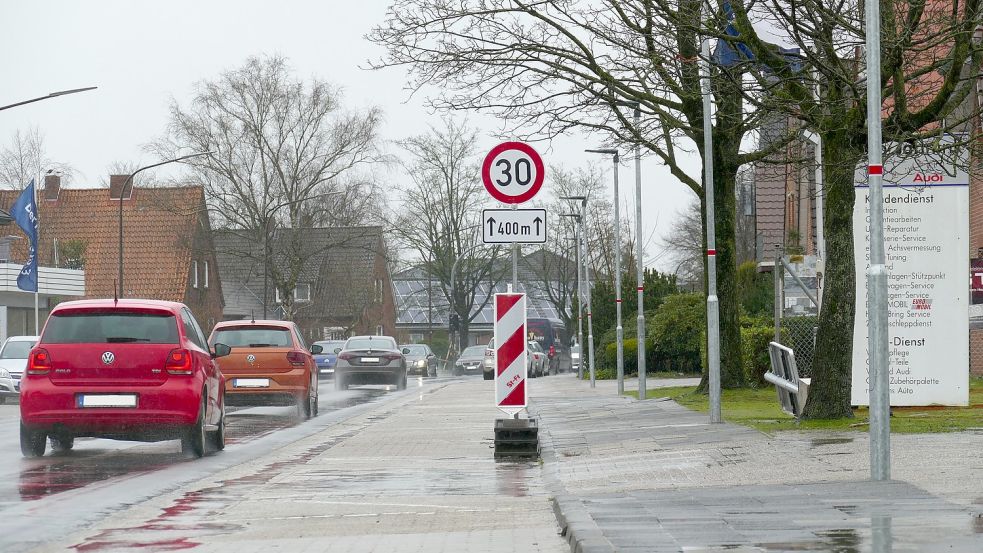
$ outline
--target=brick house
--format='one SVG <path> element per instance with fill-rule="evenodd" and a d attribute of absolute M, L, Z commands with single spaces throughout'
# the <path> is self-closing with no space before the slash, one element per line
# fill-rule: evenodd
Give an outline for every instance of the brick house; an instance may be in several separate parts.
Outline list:
<path fill-rule="evenodd" d="M 315 340 L 370 334 L 396 335 L 396 308 L 385 240 L 380 226 L 323 228 L 279 229 L 273 232 L 267 245 L 271 267 L 264 273 L 266 262 L 263 231 L 216 230 L 215 239 L 225 298 L 224 320 L 254 318 L 284 318 L 284 298 L 290 297 L 292 320 L 296 321 L 308 339 Z M 294 290 L 281 290 L 275 283 L 274 272 L 290 270 L 291 259 L 305 259 L 297 272 Z"/>
<path fill-rule="evenodd" d="M 222 291 L 202 186 L 140 188 L 128 185 L 122 190 L 127 175 L 111 175 L 109 188 L 62 188 L 59 176 L 48 175 L 38 194 L 38 208 L 40 219 L 39 260 L 42 265 L 85 270 L 85 298 L 112 298 L 118 277 L 118 249 L 120 196 L 122 191 L 123 235 L 123 296 L 175 301 L 187 304 L 206 332 L 221 318 L 223 303 Z M 10 205 L 20 191 L 0 190 L 0 205 Z M 27 239 L 14 241 L 14 250 L 23 250 Z"/>

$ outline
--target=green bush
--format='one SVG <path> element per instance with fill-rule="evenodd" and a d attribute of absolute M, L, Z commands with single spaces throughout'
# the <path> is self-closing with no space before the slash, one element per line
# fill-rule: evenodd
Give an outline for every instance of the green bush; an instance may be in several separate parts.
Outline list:
<path fill-rule="evenodd" d="M 637 338 L 624 339 L 623 351 L 625 372 L 629 372 L 630 367 L 633 371 L 637 364 Z M 604 363 L 598 363 L 599 367 L 612 372 L 612 374 L 616 374 L 617 360 L 617 346 L 616 342 L 611 342 L 605 348 Z"/>
<path fill-rule="evenodd" d="M 774 276 L 770 273 L 758 273 L 756 262 L 748 261 L 738 267 L 736 276 L 738 301 L 744 314 L 751 316 L 760 316 L 769 317 L 773 316 L 774 304 Z"/>
<path fill-rule="evenodd" d="M 696 293 L 669 295 L 653 316 L 650 350 L 646 358 L 654 362 L 646 366 L 651 370 L 657 370 L 681 372 L 701 372 L 702 368 L 701 354 L 705 333 L 705 300 L 702 294 Z"/>
<path fill-rule="evenodd" d="M 768 384 L 764 379 L 764 373 L 770 371 L 770 361 L 768 345 L 774 338 L 774 327 L 767 325 L 753 324 L 746 326 L 742 324 L 741 332 L 742 360 L 747 381 L 752 385 L 762 386 Z"/>

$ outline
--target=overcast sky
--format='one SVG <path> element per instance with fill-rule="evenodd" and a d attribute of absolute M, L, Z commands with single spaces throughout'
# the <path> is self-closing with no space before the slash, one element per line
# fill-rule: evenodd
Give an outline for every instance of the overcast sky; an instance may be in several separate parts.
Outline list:
<path fill-rule="evenodd" d="M 45 136 L 50 159 L 72 165 L 79 173 L 74 186 L 98 186 L 112 162 L 149 163 L 156 161 L 141 148 L 164 131 L 170 99 L 187 102 L 195 83 L 242 64 L 248 56 L 277 53 L 286 56 L 299 77 L 316 76 L 343 87 L 347 107 L 379 106 L 385 111 L 384 137 L 392 141 L 422 132 L 439 119 L 424 108 L 422 98 L 410 99 L 404 89 L 405 75 L 399 70 L 371 71 L 363 69 L 367 60 L 379 57 L 383 51 L 363 38 L 374 25 L 382 22 L 390 0 L 328 1 L 252 0 L 88 1 L 0 0 L 0 73 L 2 80 L 0 106 L 66 89 L 98 85 L 98 90 L 36 103 L 0 112 L 0 141 L 7 143 L 15 130 L 38 126 Z M 646 235 L 657 236 L 647 247 L 646 259 L 658 258 L 658 236 L 667 231 L 674 216 L 695 196 L 653 160 L 643 163 L 643 220 Z M 572 168 L 586 164 L 583 148 L 597 146 L 597 140 L 573 135 L 552 142 L 535 144 L 547 163 Z M 621 169 L 623 205 L 634 214 L 634 168 L 629 155 Z M 492 121 L 472 116 L 471 121 L 487 128 L 480 150 L 487 150 L 500 141 L 489 133 L 496 130 Z M 672 263 L 659 259 L 654 266 L 672 271 Z M 387 177 L 399 183 L 401 176 L 394 170 Z M 691 161 L 693 172 L 700 165 L 697 157 Z M 609 167 L 608 158 L 597 161 Z"/>

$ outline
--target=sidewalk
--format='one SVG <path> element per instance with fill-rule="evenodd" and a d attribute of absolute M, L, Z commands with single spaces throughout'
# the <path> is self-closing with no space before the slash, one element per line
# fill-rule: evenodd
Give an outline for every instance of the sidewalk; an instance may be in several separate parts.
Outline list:
<path fill-rule="evenodd" d="M 534 380 L 529 416 L 540 419 L 546 486 L 554 495 L 557 515 L 573 551 L 758 551 L 924 551 L 983 552 L 983 433 L 892 436 L 893 482 L 869 482 L 867 433 L 789 432 L 771 437 L 749 428 L 729 424 L 709 425 L 706 414 L 693 412 L 670 401 L 617 398 L 613 382 L 598 382 L 596 390 L 568 375 Z M 679 385 L 678 381 L 650 381 L 648 387 Z"/>

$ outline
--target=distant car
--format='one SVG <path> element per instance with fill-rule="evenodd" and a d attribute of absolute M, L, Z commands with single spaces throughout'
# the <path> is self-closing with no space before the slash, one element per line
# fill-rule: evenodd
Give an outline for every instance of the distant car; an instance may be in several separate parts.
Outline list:
<path fill-rule="evenodd" d="M 485 356 L 486 346 L 482 345 L 476 345 L 465 348 L 461 353 L 454 365 L 453 374 L 456 376 L 468 374 L 477 374 L 483 372 L 483 368 Z"/>
<path fill-rule="evenodd" d="M 407 344 L 400 347 L 406 359 L 408 374 L 419 374 L 423 376 L 437 377 L 437 357 L 427 344 Z"/>
<path fill-rule="evenodd" d="M 27 364 L 30 351 L 36 344 L 39 338 L 38 336 L 11 336 L 6 339 L 0 349 L 0 403 L 4 402 L 5 398 L 19 396 L 19 385 Z"/>
<path fill-rule="evenodd" d="M 317 366 L 319 378 L 326 379 L 334 377 L 334 370 L 337 360 L 337 355 L 335 350 L 339 350 L 344 346 L 345 340 L 330 340 L 326 341 L 318 341 L 313 344 L 322 347 L 322 352 L 314 355 L 314 359 Z"/>
<path fill-rule="evenodd" d="M 202 457 L 210 440 L 217 450 L 225 447 L 225 401 L 223 376 L 215 359 L 229 354 L 229 346 L 218 344 L 210 351 L 202 331 L 188 308 L 181 303 L 128 299 L 105 299 L 64 302 L 53 308 L 36 347 L 32 349 L 21 385 L 20 445 L 24 457 L 43 456 L 49 437 L 54 451 L 72 450 L 76 436 L 145 441 L 154 441 L 181 438 L 183 451 Z"/>
<path fill-rule="evenodd" d="M 495 375 L 495 361 L 494 338 L 492 338 L 486 347 L 483 360 L 482 367 L 483 376 L 484 380 L 493 380 Z"/>
<path fill-rule="evenodd" d="M 295 322 L 270 320 L 251 321 L 240 320 L 219 322 L 213 330 L 209 340 L 210 344 L 222 343 L 231 347 L 231 354 L 221 360 L 219 365 L 226 378 L 225 394 L 228 405 L 298 405 L 306 419 L 318 414 L 318 379 L 316 367 L 312 353 L 321 353 L 321 346 L 314 345 L 310 353 Z"/>
<path fill-rule="evenodd" d="M 335 385 L 337 390 L 347 390 L 351 384 L 394 384 L 398 390 L 406 389 L 407 371 L 406 361 L 394 338 L 386 336 L 358 336 L 348 339 L 342 349 L 338 351 L 335 373 Z"/>
<path fill-rule="evenodd" d="M 570 352 L 572 364 L 572 371 L 579 371 L 581 362 L 581 347 L 578 343 L 578 345 L 574 345 L 570 348 Z"/>
<path fill-rule="evenodd" d="M 564 324 L 560 319 L 537 318 L 529 317 L 527 321 L 527 331 L 540 345 L 547 354 L 550 366 L 549 373 L 558 374 L 565 371 L 572 370 L 572 361 L 570 353 L 570 341 Z"/>
<path fill-rule="evenodd" d="M 527 341 L 527 373 L 530 378 L 546 376 L 549 374 L 549 361 L 547 355 L 540 346 L 538 342 L 534 340 Z"/>

